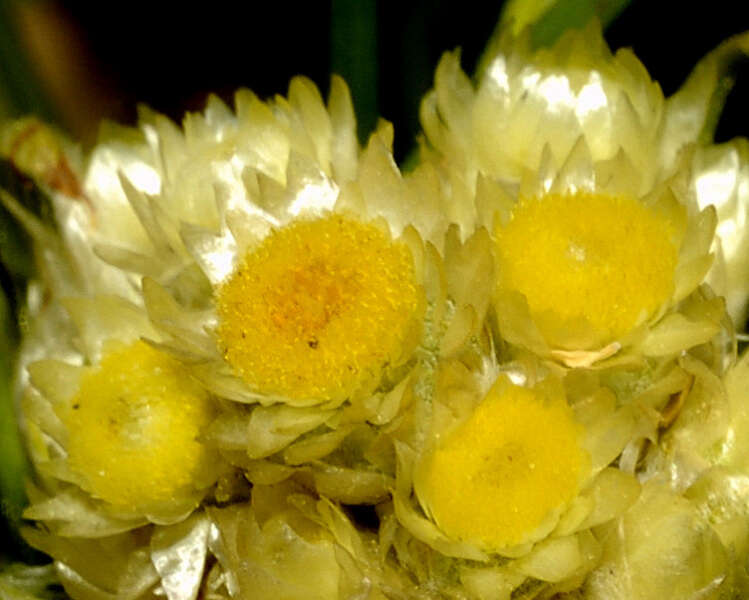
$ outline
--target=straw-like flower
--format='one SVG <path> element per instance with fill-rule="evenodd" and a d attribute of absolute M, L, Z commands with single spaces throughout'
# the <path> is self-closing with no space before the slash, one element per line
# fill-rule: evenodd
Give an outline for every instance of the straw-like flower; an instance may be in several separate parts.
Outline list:
<path fill-rule="evenodd" d="M 398 381 L 423 336 L 428 287 L 441 286 L 424 280 L 441 267 L 424 268 L 424 260 L 434 262 L 436 255 L 425 251 L 422 243 L 392 193 L 399 193 L 412 205 L 387 150 L 387 128 L 375 136 L 360 162 L 353 132 L 354 123 L 347 90 L 340 80 L 334 79 L 328 110 L 316 90 L 306 79 L 292 81 L 288 101 L 280 97 L 267 105 L 248 93 L 238 93 L 236 114 L 214 99 L 204 114 L 186 119 L 184 134 L 160 117 L 147 117 L 142 125 L 160 151 L 160 187 L 147 194 L 121 170 L 121 186 L 150 244 L 97 246 L 97 253 L 114 265 L 144 275 L 143 296 L 151 319 L 167 338 L 174 353 L 199 364 L 192 371 L 208 388 L 224 397 L 248 403 L 336 406 Z M 392 179 L 374 176 L 373 170 L 384 167 Z M 105 199 L 103 188 L 93 187 Z"/>
<path fill-rule="evenodd" d="M 733 587 L 745 595 L 749 587 L 749 579 L 745 558 L 749 543 L 747 500 L 749 499 L 749 466 L 747 462 L 746 443 L 749 420 L 746 409 L 747 381 L 749 374 L 749 355 L 745 352 L 721 380 L 705 369 L 703 364 L 695 360 L 688 366 L 694 374 L 692 390 L 685 398 L 679 416 L 661 437 L 660 443 L 649 452 L 645 460 L 647 477 L 683 494 L 702 529 L 707 529 L 712 537 L 720 541 L 722 549 L 712 540 L 716 564 L 724 573 L 723 587 Z"/>
<path fill-rule="evenodd" d="M 100 260 L 93 249 L 104 238 L 114 235 L 106 223 L 105 199 L 88 195 L 82 183 L 97 163 L 91 160 L 84 171 L 64 141 L 40 123 L 24 121 L 7 129 L 21 138 L 9 157 L 15 167 L 33 177 L 39 189 L 27 184 L 37 202 L 50 202 L 41 209 L 48 219 L 40 220 L 3 189 L 3 203 L 28 228 L 41 277 L 29 286 L 29 321 L 19 358 L 20 415 L 35 471 L 34 483 L 28 486 L 30 504 L 24 516 L 37 521 L 39 527 L 23 529 L 25 540 L 54 558 L 54 573 L 72 598 L 137 597 L 157 585 L 168 593 L 198 594 L 207 547 L 208 522 L 197 508 L 224 469 L 201 439 L 215 412 L 215 402 L 176 359 L 153 347 L 160 337 L 146 316 L 134 276 Z M 129 236 L 125 227 L 118 234 Z"/>
<path fill-rule="evenodd" d="M 460 365 L 445 366 L 431 410 L 425 410 L 426 421 L 419 427 L 423 434 L 407 436 L 394 432 L 399 460 L 393 511 L 404 530 L 446 560 L 452 560 L 466 586 L 484 586 L 492 582 L 508 593 L 532 580 L 560 587 L 585 576 L 598 560 L 599 542 L 590 529 L 617 517 L 637 499 L 640 486 L 633 476 L 609 465 L 623 450 L 634 430 L 633 414 L 628 408 L 614 409 L 614 395 L 603 387 L 587 391 L 591 395 L 567 398 L 561 382 L 549 377 L 533 384 L 520 369 L 503 373 L 486 389 L 496 370 L 489 368 L 479 380 Z M 448 585 L 437 573 L 425 576 L 436 585 Z"/>
<path fill-rule="evenodd" d="M 689 88 L 667 101 L 631 52 L 623 50 L 612 56 L 595 24 L 582 31 L 569 32 L 551 48 L 530 52 L 528 38 L 502 34 L 488 53 L 475 88 L 462 72 L 456 55 L 446 54 L 437 70 L 434 89 L 421 104 L 427 143 L 424 153 L 438 160 L 451 184 L 455 201 L 474 206 L 472 220 L 493 232 L 497 273 L 494 303 L 501 335 L 508 341 L 570 366 L 590 365 L 620 352 L 637 356 L 667 356 L 710 339 L 720 325 L 705 312 L 687 317 L 679 313 L 679 304 L 703 282 L 714 259 L 710 252 L 717 220 L 705 185 L 697 193 L 692 181 L 705 181 L 705 164 L 689 160 L 698 136 L 688 139 L 672 123 L 682 115 Z"/>
<path fill-rule="evenodd" d="M 75 158 L 56 134 L 38 122 L 23 120 L 4 131 L 23 140 L 9 157 L 17 168 L 31 174 L 47 195 L 39 194 L 56 220 L 40 221 L 5 191 L 2 201 L 24 223 L 34 239 L 34 251 L 44 278 L 31 287 L 29 312 L 33 315 L 20 358 L 23 421 L 29 440 L 31 457 L 40 475 L 26 516 L 46 522 L 48 529 L 55 534 L 98 538 L 135 528 L 149 522 L 169 523 L 186 518 L 198 505 L 218 473 L 211 451 L 198 440 L 215 413 L 212 401 L 176 360 L 142 341 L 143 337 L 158 342 L 158 335 L 142 308 L 128 299 L 138 300 L 130 276 L 94 257 L 96 210 L 84 192 Z"/>
<path fill-rule="evenodd" d="M 287 458 L 293 466 L 326 456 L 345 440 L 348 430 L 339 425 L 385 421 L 376 408 L 384 395 L 403 393 L 405 381 L 416 365 L 459 351 L 481 333 L 490 295 L 492 264 L 488 235 L 480 231 L 462 240 L 457 230 L 433 224 L 444 195 L 439 182 L 425 174 L 405 179 L 394 164 L 390 150 L 392 130 L 383 123 L 361 153 L 353 139 L 353 113 L 344 83 L 334 78 L 327 109 L 311 83 L 297 78 L 290 86 L 289 98 L 263 103 L 247 92 L 237 93 L 235 113 L 213 99 L 203 115 L 190 115 L 182 132 L 161 117 L 145 116 L 142 125 L 149 143 L 116 153 L 108 167 L 99 167 L 99 180 L 90 174 L 91 192 L 103 206 L 108 202 L 103 176 L 136 150 L 152 157 L 127 177 L 121 168 L 118 183 L 146 235 L 145 243 L 96 244 L 96 254 L 118 268 L 143 275 L 142 298 L 151 321 L 159 332 L 162 348 L 189 366 L 190 374 L 215 395 L 246 406 L 226 404 L 206 435 L 210 443 L 228 451 L 244 450 L 253 461 L 276 455 L 301 436 L 322 436 L 321 444 Z M 139 173 L 158 172 L 161 181 L 155 193 L 145 193 Z M 200 194 L 184 183 L 195 178 Z"/>
<path fill-rule="evenodd" d="M 30 232 L 41 277 L 29 287 L 29 322 L 20 354 L 18 384 L 22 422 L 35 472 L 29 491 L 27 541 L 52 556 L 59 580 L 75 600 L 162 597 L 174 600 L 257 598 L 597 598 L 724 597 L 748 590 L 747 354 L 737 365 L 735 328 L 747 314 L 747 174 L 746 144 L 706 145 L 717 110 L 711 104 L 724 61 L 745 50 L 745 37 L 730 41 L 706 58 L 680 92 L 667 100 L 631 51 L 610 52 L 596 23 L 581 31 L 567 33 L 550 49 L 531 50 L 529 34 L 500 33 L 491 43 L 473 84 L 461 70 L 457 53 L 444 56 L 420 112 L 425 133 L 420 164 L 404 175 L 392 159 L 393 128 L 383 121 L 361 148 L 347 85 L 334 76 L 327 103 L 307 78 L 293 78 L 287 96 L 263 101 L 247 90 L 236 93 L 233 109 L 215 97 L 179 125 L 144 108 L 135 129 L 108 125 L 84 161 L 44 125 L 24 119 L 0 131 L 0 149 L 50 205 L 46 221 L 3 188 L 0 201 Z"/>
<path fill-rule="evenodd" d="M 488 551 L 502 551 L 543 537 L 559 516 L 557 512 L 567 506 L 578 493 L 582 482 L 588 475 L 590 458 L 582 443 L 583 427 L 575 419 L 563 396 L 544 397 L 542 390 L 514 386 L 502 376 L 469 418 L 446 436 L 423 458 L 415 475 L 416 493 L 425 511 L 449 537 L 470 542 Z M 471 506 L 464 501 L 471 497 Z"/>
<path fill-rule="evenodd" d="M 100 297 L 93 299 L 68 299 L 67 305 L 79 334 L 83 352 L 64 361 L 52 359 L 37 360 L 28 366 L 30 384 L 25 397 L 25 418 L 35 443 L 34 460 L 39 471 L 51 478 L 46 494 L 39 494 L 26 513 L 29 518 L 58 522 L 62 534 L 96 537 L 136 527 L 147 521 L 167 523 L 182 519 L 194 509 L 218 473 L 210 451 L 198 440 L 213 418 L 214 408 L 207 394 L 175 359 L 138 339 L 156 336 L 144 313 L 118 297 Z"/>
<path fill-rule="evenodd" d="M 639 465 L 632 460 L 632 452 L 625 451 L 619 461 L 621 468 L 639 471 L 639 478 L 644 482 L 640 498 L 629 510 L 600 530 L 604 557 L 582 587 L 585 598 L 659 598 L 664 596 L 719 598 L 745 596 L 749 588 L 745 556 L 749 545 L 747 501 L 749 494 L 745 444 L 746 434 L 747 358 L 746 354 L 721 378 L 704 362 L 685 352 L 671 371 L 656 384 L 662 391 L 674 390 L 665 406 L 658 408 L 659 420 L 647 434 L 649 442 L 629 445 L 638 457 Z M 642 395 L 636 402 L 657 408 L 652 390 Z M 686 377 L 687 387 L 677 384 Z"/>
<path fill-rule="evenodd" d="M 146 343 L 142 338 L 159 339 L 142 309 L 118 296 L 67 297 L 64 312 L 56 301 L 39 307 L 23 349 L 24 386 L 21 408 L 31 456 L 36 472 L 35 483 L 28 486 L 30 504 L 23 516 L 37 521 L 39 526 L 22 530 L 26 541 L 54 558 L 56 575 L 72 598 L 114 597 L 136 597 L 157 584 L 172 594 L 177 587 L 189 596 L 200 587 L 207 548 L 208 521 L 196 510 L 224 469 L 202 437 L 215 412 L 215 402 L 174 358 Z"/>

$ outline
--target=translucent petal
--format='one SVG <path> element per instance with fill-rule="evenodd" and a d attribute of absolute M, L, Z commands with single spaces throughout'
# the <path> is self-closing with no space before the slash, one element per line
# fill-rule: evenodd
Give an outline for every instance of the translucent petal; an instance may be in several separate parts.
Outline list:
<path fill-rule="evenodd" d="M 341 503 L 354 505 L 371 504 L 376 504 L 386 499 L 394 485 L 393 479 L 378 472 L 374 472 L 357 469 L 352 469 L 320 464 L 313 467 L 312 474 L 316 488 L 323 495 Z"/>
<path fill-rule="evenodd" d="M 196 514 L 183 522 L 169 527 L 157 529 L 151 539 L 151 560 L 161 579 L 161 586 L 169 600 L 196 600 L 203 575 L 207 550 L 207 544 L 210 522 L 204 514 Z"/>
<path fill-rule="evenodd" d="M 41 392 L 43 396 L 50 400 L 53 406 L 61 406 L 70 401 L 77 392 L 83 372 L 83 368 L 54 360 L 44 360 L 35 362 L 28 366 L 31 384 Z"/>
<path fill-rule="evenodd" d="M 749 290 L 746 283 L 749 279 L 749 205 L 749 148 L 745 140 L 737 140 L 724 145 L 701 148 L 695 153 L 694 164 L 695 175 L 692 183 L 700 208 L 713 205 L 717 208 L 718 221 L 716 231 L 722 251 L 725 268 L 724 277 L 720 280 L 714 267 L 707 279 L 718 293 L 726 297 L 729 312 L 736 326 L 741 328 L 747 317 L 747 305 L 749 301 Z"/>
<path fill-rule="evenodd" d="M 727 560 L 726 551 L 712 530 L 701 523 L 693 505 L 654 480 L 644 486 L 639 500 L 624 516 L 606 529 L 604 537 L 604 559 L 601 565 L 591 573 L 585 585 L 586 596 L 595 600 L 628 600 L 635 598 L 654 600 L 666 597 L 681 598 L 719 598 L 726 578 Z"/>
<path fill-rule="evenodd" d="M 588 489 L 582 493 L 591 498 L 594 508 L 580 524 L 578 529 L 587 529 L 608 521 L 618 516 L 627 510 L 638 498 L 640 491 L 640 484 L 634 477 L 615 468 L 609 467 L 600 472 Z"/>
<path fill-rule="evenodd" d="M 209 514 L 218 527 L 220 532 L 226 570 L 231 572 L 237 583 L 240 594 L 262 599 L 275 600 L 280 596 L 292 600 L 326 600 L 336 597 L 340 573 L 340 568 L 335 556 L 335 549 L 328 536 L 317 534 L 319 528 L 304 527 L 305 521 L 287 519 L 292 516 L 279 511 L 263 522 L 259 522 L 252 508 L 245 505 L 211 510 Z M 316 577 L 310 579 L 310 573 L 314 573 Z M 303 528 L 300 533 L 296 528 Z"/>
<path fill-rule="evenodd" d="M 281 406 L 257 407 L 252 412 L 246 429 L 247 441 L 247 453 L 252 458 L 262 458 L 281 450 L 302 434 L 312 430 L 325 422 L 332 415 L 331 411 L 322 411 L 312 408 L 299 408 L 282 405 Z"/>
<path fill-rule="evenodd" d="M 674 355 L 681 351 L 706 342 L 719 332 L 719 327 L 716 323 L 709 321 L 701 321 L 697 322 L 691 321 L 681 314 L 674 313 L 665 317 L 649 331 L 641 347 L 643 353 L 648 356 L 659 356 Z"/>
<path fill-rule="evenodd" d="M 315 158 L 326 173 L 331 174 L 331 155 L 332 130 L 330 119 L 316 85 L 306 77 L 295 77 L 290 83 L 288 96 L 290 104 L 300 116 L 306 132 L 315 148 Z"/>
<path fill-rule="evenodd" d="M 95 298 L 71 298 L 64 301 L 64 305 L 70 314 L 79 332 L 85 354 L 92 363 L 96 363 L 101 359 L 105 344 L 109 340 L 117 340 L 122 343 L 128 343 L 144 336 L 154 337 L 156 333 L 142 309 L 117 296 L 102 296 Z"/>
<path fill-rule="evenodd" d="M 333 175 L 338 182 L 345 182 L 355 178 L 357 167 L 358 143 L 356 136 L 356 122 L 350 93 L 345 83 L 340 77 L 333 75 L 331 79 L 330 95 L 328 105 L 333 133 L 334 142 L 332 148 Z"/>
<path fill-rule="evenodd" d="M 548 539 L 536 545 L 530 554 L 514 563 L 514 567 L 529 577 L 552 582 L 561 581 L 571 576 L 581 566 L 582 560 L 578 539 L 575 535 Z"/>
<path fill-rule="evenodd" d="M 207 277 L 214 285 L 218 285 L 227 279 L 234 269 L 237 253 L 236 241 L 228 230 L 217 234 L 199 227 L 185 225 L 180 232 L 185 245 L 198 263 Z"/>
<path fill-rule="evenodd" d="M 55 533 L 59 535 L 92 538 L 106 537 L 136 528 L 146 523 L 145 519 L 128 520 L 118 519 L 102 512 L 101 508 L 84 493 L 76 488 L 70 488 L 64 492 L 40 502 L 36 502 L 26 509 L 24 513 L 25 518 L 46 521 L 58 522 L 54 528 Z"/>

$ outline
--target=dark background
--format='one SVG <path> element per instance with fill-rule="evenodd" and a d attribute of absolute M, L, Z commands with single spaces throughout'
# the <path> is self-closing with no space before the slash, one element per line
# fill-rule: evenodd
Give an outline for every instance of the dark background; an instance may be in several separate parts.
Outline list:
<path fill-rule="evenodd" d="M 208 93 L 214 91 L 229 102 L 236 87 L 249 87 L 263 97 L 285 92 L 291 76 L 306 74 L 326 93 L 330 71 L 339 72 L 352 82 L 363 137 L 378 114 L 395 123 L 397 158 L 404 157 L 418 132 L 417 113 L 419 99 L 430 87 L 434 67 L 443 51 L 461 46 L 464 66 L 470 72 L 495 25 L 503 2 L 445 0 L 401 2 L 366 0 L 334 0 L 319 2 L 230 2 L 215 0 L 190 9 L 186 4 L 133 0 L 126 2 L 66 2 L 39 0 L 32 2 L 9 2 L 21 16 L 10 18 L 19 26 L 21 45 L 31 49 L 32 62 L 47 92 L 49 112 L 77 136 L 91 143 L 98 122 L 103 116 L 134 123 L 136 102 L 143 102 L 179 121 L 185 110 L 200 110 Z M 635 0 L 608 29 L 606 36 L 613 49 L 630 45 L 668 95 L 674 92 L 700 57 L 730 35 L 749 28 L 741 2 L 720 0 L 687 9 L 682 1 Z M 719 129 L 719 140 L 749 133 L 749 70 L 743 66 Z"/>

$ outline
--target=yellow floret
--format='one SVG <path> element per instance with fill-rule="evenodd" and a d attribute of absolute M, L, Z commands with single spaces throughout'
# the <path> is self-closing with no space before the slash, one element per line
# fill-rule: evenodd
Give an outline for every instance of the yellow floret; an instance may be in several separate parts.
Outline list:
<path fill-rule="evenodd" d="M 68 459 L 71 470 L 83 478 L 91 494 L 121 509 L 139 510 L 170 500 L 182 490 L 188 488 L 196 472 L 205 466 L 206 450 L 197 440 L 200 431 L 211 419 L 211 408 L 207 395 L 189 377 L 187 372 L 177 361 L 140 341 L 106 354 L 97 368 L 84 374 L 78 391 L 62 416 L 69 432 Z"/>
<path fill-rule="evenodd" d="M 330 216 L 314 220 L 299 221 L 274 232 L 244 258 L 230 279 L 219 290 L 216 303 L 219 316 L 218 338 L 226 359 L 254 390 L 264 394 L 282 396 L 298 400 L 341 401 L 360 390 L 375 387 L 389 367 L 400 360 L 422 316 L 423 308 L 420 289 L 416 282 L 412 255 L 404 244 L 393 242 L 388 235 L 376 227 L 339 216 Z"/>
<path fill-rule="evenodd" d="M 504 379 L 500 379 L 469 418 L 441 442 L 427 458 L 423 467 L 423 488 L 418 491 L 420 499 L 438 526 L 451 538 L 472 543 L 488 551 L 497 551 L 531 541 L 548 519 L 558 513 L 577 495 L 582 480 L 589 469 L 590 459 L 581 445 L 583 427 L 574 420 L 572 412 L 563 396 L 545 397 L 537 391 L 512 385 Z"/>
<path fill-rule="evenodd" d="M 495 228 L 496 248 L 499 272 L 499 290 L 516 291 L 524 295 L 537 325 L 550 344 L 565 348 L 564 325 L 559 321 L 577 322 L 586 321 L 596 332 L 596 343 L 606 343 L 624 336 L 666 302 L 673 292 L 674 274 L 678 256 L 674 225 L 665 217 L 633 198 L 579 192 L 571 195 L 552 194 L 541 198 L 523 199 L 516 205 L 508 224 Z"/>

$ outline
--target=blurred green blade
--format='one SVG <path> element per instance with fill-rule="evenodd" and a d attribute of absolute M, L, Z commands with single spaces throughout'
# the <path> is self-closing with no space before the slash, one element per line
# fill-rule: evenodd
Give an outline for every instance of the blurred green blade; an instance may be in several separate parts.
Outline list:
<path fill-rule="evenodd" d="M 666 161 L 674 160 L 683 146 L 696 140 L 703 144 L 713 143 L 715 132 L 728 96 L 736 80 L 739 67 L 749 61 L 749 33 L 743 33 L 729 38 L 700 60 L 680 89 L 667 100 L 664 125 L 663 138 L 669 142 L 663 146 L 663 156 Z"/>
<path fill-rule="evenodd" d="M 631 0 L 510 0 L 504 7 L 500 21 L 500 28 L 511 27 L 516 34 L 530 25 L 531 43 L 536 48 L 552 45 L 567 29 L 583 27 L 591 18 L 598 18 L 604 28 L 609 24 L 624 10 Z"/>
<path fill-rule="evenodd" d="M 24 480 L 27 473 L 26 459 L 18 429 L 12 387 L 12 358 L 15 354 L 14 341 L 16 337 L 15 319 L 5 294 L 0 291 L 0 459 L 2 466 L 0 470 L 0 496 L 2 500 L 2 512 L 8 523 L 14 528 L 18 527 L 25 502 Z"/>
<path fill-rule="evenodd" d="M 375 126 L 379 114 L 377 94 L 378 90 L 377 23 L 377 4 L 375 0 L 332 0 L 331 7 L 331 70 L 344 78 L 350 87 L 357 117 L 358 136 L 361 143 L 365 141 Z"/>
<path fill-rule="evenodd" d="M 17 2 L 0 1 L 0 119 L 32 113 L 50 120 L 55 117 L 55 112 L 40 84 L 35 70 L 26 54 L 17 30 L 18 20 L 16 16 Z"/>
<path fill-rule="evenodd" d="M 519 33 L 528 25 L 536 22 L 557 3 L 556 0 L 509 0 L 503 7 L 499 23 L 501 27 L 507 26 L 512 22 L 512 29 L 515 33 Z"/>

